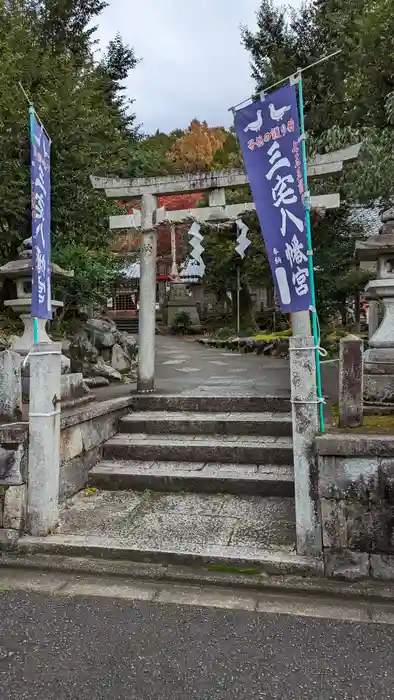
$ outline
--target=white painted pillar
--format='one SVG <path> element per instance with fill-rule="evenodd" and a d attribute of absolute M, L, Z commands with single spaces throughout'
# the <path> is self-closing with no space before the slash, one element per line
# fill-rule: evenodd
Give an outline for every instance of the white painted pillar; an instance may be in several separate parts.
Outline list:
<path fill-rule="evenodd" d="M 157 204 L 155 196 L 148 194 L 141 197 L 141 215 L 142 237 L 140 252 L 140 297 L 139 320 L 139 358 L 137 384 L 137 392 L 145 393 L 154 391 L 155 359 L 156 298 L 156 268 L 157 246 L 157 235 L 154 229 L 154 216 Z"/>
<path fill-rule="evenodd" d="M 30 354 L 29 444 L 28 471 L 28 496 L 27 517 L 28 533 L 34 536 L 45 536 L 57 525 L 59 512 L 58 506 L 60 449 L 61 344 L 52 343 L 37 343 L 32 346 Z"/>
<path fill-rule="evenodd" d="M 317 472 L 315 449 L 315 438 L 319 431 L 318 416 L 318 407 L 316 401 L 316 376 L 314 342 L 313 337 L 310 335 L 305 337 L 299 336 L 290 337 L 290 366 L 293 436 L 294 468 L 296 523 L 297 552 L 302 555 L 320 555 L 322 550 L 321 528 L 318 504 L 318 495 Z"/>

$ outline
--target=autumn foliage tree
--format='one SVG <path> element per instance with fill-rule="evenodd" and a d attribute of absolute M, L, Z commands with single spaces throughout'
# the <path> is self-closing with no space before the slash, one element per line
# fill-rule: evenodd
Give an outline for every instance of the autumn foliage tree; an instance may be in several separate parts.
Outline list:
<path fill-rule="evenodd" d="M 220 127 L 216 128 L 208 126 L 207 122 L 200 122 L 197 120 L 193 120 L 188 128 L 174 143 L 171 148 L 166 154 L 167 161 L 172 164 L 175 170 L 179 172 L 195 172 L 213 169 L 214 158 L 217 151 L 223 147 L 227 137 L 226 131 Z"/>

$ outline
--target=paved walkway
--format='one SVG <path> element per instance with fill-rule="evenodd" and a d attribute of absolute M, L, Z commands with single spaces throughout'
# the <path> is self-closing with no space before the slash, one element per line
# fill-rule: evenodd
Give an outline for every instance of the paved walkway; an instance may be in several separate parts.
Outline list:
<path fill-rule="evenodd" d="M 209 393 L 215 395 L 245 395 L 258 396 L 269 395 L 288 396 L 290 391 L 289 378 L 289 365 L 287 360 L 259 356 L 252 354 L 240 354 L 235 352 L 204 347 L 192 340 L 186 340 L 175 337 L 158 336 L 156 352 L 156 382 L 157 390 L 165 392 L 194 394 Z"/>
<path fill-rule="evenodd" d="M 229 394 L 235 396 L 262 396 L 267 395 L 290 396 L 290 373 L 288 360 L 235 352 L 228 350 L 204 347 L 193 340 L 187 340 L 171 336 L 156 336 L 156 392 L 163 393 L 192 395 L 207 394 L 224 396 Z M 337 401 L 337 363 L 322 364 L 323 388 L 324 392 L 335 404 Z M 136 392 L 136 382 L 127 384 L 113 384 L 108 387 L 93 390 L 97 400 L 102 401 L 119 396 L 125 396 Z"/>
<path fill-rule="evenodd" d="M 251 353 L 244 354 L 228 350 L 204 347 L 192 340 L 186 340 L 172 336 L 158 336 L 156 346 L 156 389 L 163 392 L 192 394 L 210 393 L 214 395 L 255 396 L 273 395 L 278 396 L 290 396 L 290 373 L 289 360 L 256 355 Z M 337 363 L 322 363 L 323 394 L 337 404 Z"/>

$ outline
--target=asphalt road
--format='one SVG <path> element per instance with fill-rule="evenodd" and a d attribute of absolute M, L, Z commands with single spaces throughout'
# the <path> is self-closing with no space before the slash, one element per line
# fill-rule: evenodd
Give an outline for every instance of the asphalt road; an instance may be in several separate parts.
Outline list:
<path fill-rule="evenodd" d="M 4 700 L 111 700 L 192 700 L 253 700 L 262 698 L 272 700 L 347 700 L 392 699 L 394 694 L 394 626 L 345 622 L 293 616 L 142 602 L 58 596 L 3 590 L 0 594 L 0 697 Z"/>

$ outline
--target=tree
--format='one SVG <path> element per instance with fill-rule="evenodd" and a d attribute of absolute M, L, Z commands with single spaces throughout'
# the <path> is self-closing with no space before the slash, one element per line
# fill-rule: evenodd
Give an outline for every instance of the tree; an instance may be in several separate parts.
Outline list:
<path fill-rule="evenodd" d="M 361 141 L 363 146 L 360 161 L 347 169 L 340 180 L 329 179 L 317 186 L 320 192 L 340 188 L 342 205 L 340 211 L 328 214 L 313 232 L 317 301 L 323 319 L 339 308 L 343 314 L 348 296 L 362 290 L 369 276 L 354 260 L 355 241 L 365 235 L 361 227 L 349 218 L 350 207 L 358 203 L 386 205 L 394 200 L 394 189 L 391 175 L 394 165 L 393 117 L 394 113 L 394 80 L 392 69 L 394 54 L 394 17 L 390 0 L 351 0 L 345 3 L 334 0 L 317 0 L 296 10 L 278 8 L 269 0 L 262 0 L 257 17 L 257 30 L 252 32 L 244 26 L 241 39 L 251 56 L 252 73 L 259 91 L 338 49 L 342 52 L 332 59 L 314 66 L 303 73 L 309 152 L 331 151 Z"/>
<path fill-rule="evenodd" d="M 256 214 L 251 213 L 242 217 L 249 229 L 248 236 L 252 242 L 243 261 L 235 250 L 237 233 L 235 224 L 227 224 L 220 228 L 202 227 L 202 232 L 204 236 L 204 252 L 203 257 L 206 267 L 204 282 L 207 288 L 216 293 L 219 300 L 224 299 L 228 291 L 231 293 L 235 326 L 237 286 L 237 272 L 239 268 L 241 285 L 240 296 L 240 315 L 243 328 L 252 329 L 256 328 L 255 316 L 249 289 L 253 286 L 262 287 L 272 285 L 264 242 L 260 230 Z"/>
<path fill-rule="evenodd" d="M 196 172 L 200 171 L 211 170 L 216 152 L 221 149 L 226 140 L 226 133 L 224 129 L 208 127 L 206 122 L 201 123 L 197 120 L 193 120 L 188 128 L 175 142 L 166 155 L 167 161 L 171 164 L 177 172 Z"/>
<path fill-rule="evenodd" d="M 69 245 L 56 252 L 56 262 L 66 269 L 74 269 L 74 277 L 70 279 L 64 278 L 54 283 L 54 293 L 63 301 L 65 313 L 71 311 L 75 314 L 80 308 L 88 305 L 98 307 L 102 306 L 105 299 L 113 294 L 115 286 L 121 275 L 122 259 L 106 250 L 91 250 L 81 245 Z"/>
<path fill-rule="evenodd" d="M 367 281 L 372 278 L 370 271 L 360 268 L 355 259 L 355 247 L 356 241 L 364 238 L 363 226 L 350 216 L 349 208 L 344 205 L 342 209 L 327 214 L 313 232 L 313 240 L 317 307 L 323 323 L 327 321 L 331 315 L 337 311 L 341 313 L 343 321 L 346 322 L 346 313 L 349 296 L 355 298 L 364 290 Z"/>
<path fill-rule="evenodd" d="M 308 129 L 317 135 L 334 126 L 370 126 L 381 127 L 385 125 L 385 100 L 394 88 L 394 80 L 391 68 L 394 56 L 394 17 L 390 0 L 378 0 L 372 4 L 369 0 L 350 0 L 344 3 L 339 0 L 316 0 L 297 9 L 285 9 L 275 6 L 271 0 L 262 0 L 257 16 L 257 31 L 253 32 L 244 26 L 242 32 L 242 41 L 251 55 L 252 74 L 256 81 L 257 89 L 261 90 L 292 73 L 339 49 L 341 53 L 330 60 L 319 64 L 304 73 L 306 108 Z"/>
<path fill-rule="evenodd" d="M 128 162 L 129 154 L 137 138 L 133 126 L 134 118 L 123 95 L 121 81 L 135 64 L 134 53 L 116 38 L 101 63 L 97 64 L 93 58 L 92 22 L 104 4 L 98 0 L 49 0 L 45 3 L 31 0 L 1 0 L 0 5 L 0 49 L 2 60 L 0 83 L 2 98 L 0 109 L 0 195 L 2 203 L 0 214 L 0 260 L 5 260 L 15 256 L 19 242 L 31 234 L 29 167 L 28 109 L 18 87 L 20 80 L 30 96 L 52 139 L 52 243 L 54 260 L 60 259 L 63 250 L 72 246 L 81 246 L 90 251 L 105 249 L 113 236 L 108 227 L 108 216 L 115 207 L 94 191 L 89 180 L 91 174 L 121 176 Z"/>
<path fill-rule="evenodd" d="M 39 34 L 45 53 L 63 55 L 70 55 L 78 65 L 83 66 L 85 61 L 91 57 L 91 50 L 93 37 L 97 27 L 92 23 L 109 4 L 105 0 L 27 0 L 23 4 L 29 17 L 33 20 L 35 29 Z M 11 8 L 15 3 L 11 0 L 4 0 Z"/>

